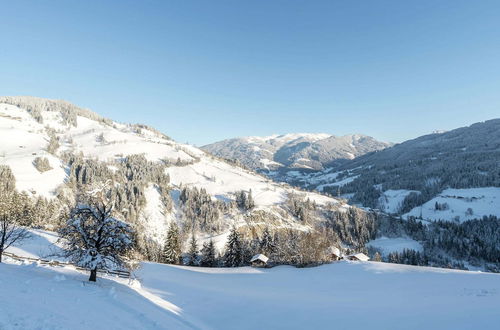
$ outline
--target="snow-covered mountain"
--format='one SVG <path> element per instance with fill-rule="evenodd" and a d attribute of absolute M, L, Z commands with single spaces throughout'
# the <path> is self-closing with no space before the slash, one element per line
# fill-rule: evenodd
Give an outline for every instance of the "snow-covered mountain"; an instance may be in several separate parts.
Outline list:
<path fill-rule="evenodd" d="M 341 163 L 372 151 L 380 150 L 392 145 L 388 143 L 378 141 L 371 137 L 357 134 L 353 135 L 337 136 L 326 134 L 313 134 L 304 133 L 298 134 L 275 135 L 264 137 L 248 137 L 228 139 L 201 147 L 205 150 L 219 157 L 238 161 L 248 167 L 270 176 L 276 179 L 279 170 L 282 174 L 292 169 L 305 169 L 320 170 L 332 165 Z"/>
<path fill-rule="evenodd" d="M 386 149 L 361 156 L 338 166 L 311 173 L 296 172 L 290 183 L 305 188 L 328 192 L 334 195 L 341 194 L 355 203 L 381 209 L 386 212 L 432 220 L 448 220 L 463 221 L 490 215 L 500 216 L 500 133 L 500 118 L 449 131 L 427 135 L 395 145 Z"/>
<path fill-rule="evenodd" d="M 0 176 L 8 172 L 7 166 L 14 176 L 17 190 L 26 192 L 35 197 L 43 197 L 50 201 L 64 201 L 74 199 L 75 185 L 110 179 L 123 185 L 118 197 L 122 203 L 120 211 L 128 217 L 140 220 L 144 225 L 144 232 L 159 242 L 163 241 L 170 221 L 185 222 L 188 217 L 200 217 L 200 238 L 213 237 L 218 241 L 219 247 L 223 245 L 228 231 L 232 226 L 271 226 L 301 230 L 309 230 L 314 224 L 299 220 L 291 211 L 287 203 L 291 195 L 310 200 L 319 208 L 330 208 L 343 210 L 350 207 L 336 199 L 312 192 L 302 192 L 289 186 L 276 183 L 253 172 L 216 158 L 195 147 L 175 142 L 165 135 L 148 126 L 123 124 L 104 118 L 88 110 L 80 108 L 67 102 L 31 97 L 0 97 Z M 193 205 L 193 210 L 202 210 L 202 214 L 188 215 L 180 200 L 184 189 L 195 189 L 183 193 L 198 196 L 196 201 L 204 205 Z M 255 205 L 252 209 L 243 210 L 235 205 L 236 195 L 242 191 L 248 194 L 250 189 Z"/>

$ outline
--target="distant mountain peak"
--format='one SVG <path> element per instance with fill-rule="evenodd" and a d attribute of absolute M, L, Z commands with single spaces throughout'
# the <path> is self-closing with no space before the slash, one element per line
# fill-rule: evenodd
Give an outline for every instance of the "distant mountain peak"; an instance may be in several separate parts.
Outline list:
<path fill-rule="evenodd" d="M 205 150 L 217 156 L 238 161 L 243 164 L 255 170 L 262 172 L 279 169 L 294 168 L 312 169 L 319 170 L 334 163 L 350 159 L 372 151 L 383 149 L 392 145 L 361 134 L 355 134 L 340 136 L 323 133 L 289 133 L 280 135 L 243 137 L 224 140 L 201 147 Z"/>

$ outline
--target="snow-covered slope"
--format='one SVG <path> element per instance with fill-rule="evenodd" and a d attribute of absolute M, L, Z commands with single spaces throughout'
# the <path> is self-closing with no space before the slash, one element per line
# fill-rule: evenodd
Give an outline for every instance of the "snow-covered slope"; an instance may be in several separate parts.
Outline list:
<path fill-rule="evenodd" d="M 116 278 L 99 278 L 96 284 L 86 282 L 87 275 L 72 269 L 33 264 L 20 264 L 9 260 L 1 265 L 0 328 L 5 330 L 20 329 L 204 329 L 387 329 L 497 329 L 500 321 L 500 275 L 492 274 L 371 262 L 339 262 L 318 267 L 301 269 L 285 266 L 270 269 L 240 268 L 211 268 L 172 266 L 145 262 L 137 273 L 139 280 L 130 281 Z"/>
<path fill-rule="evenodd" d="M 353 135 L 337 136 L 324 134 L 299 133 L 295 134 L 275 135 L 264 137 L 247 137 L 230 139 L 218 142 L 202 147 L 206 151 L 223 158 L 235 160 L 253 169 L 268 175 L 276 179 L 286 175 L 282 172 L 280 177 L 275 171 L 285 172 L 292 169 L 322 169 L 326 166 L 359 156 L 368 152 L 385 148 L 391 144 L 378 141 L 370 137 L 357 134 Z"/>
<path fill-rule="evenodd" d="M 429 201 L 420 206 L 414 208 L 409 212 L 403 215 L 404 218 L 410 216 L 432 220 L 464 221 L 492 215 L 500 217 L 500 187 L 486 187 L 484 188 L 454 189 L 446 189 Z"/>
<path fill-rule="evenodd" d="M 71 170 L 68 163 L 68 154 L 83 155 L 83 159 L 92 159 L 106 165 L 111 174 L 128 155 L 143 154 L 148 161 L 164 166 L 164 173 L 170 176 L 170 195 L 174 204 L 172 210 L 165 210 L 156 182 L 151 182 L 139 193 L 144 195 L 145 205 L 138 211 L 146 223 L 145 231 L 159 242 L 163 241 L 167 226 L 172 221 L 180 221 L 182 215 L 179 206 L 179 194 L 182 187 L 193 187 L 205 189 L 213 200 L 230 201 L 235 200 L 235 192 L 252 190 L 256 206 L 251 212 L 263 211 L 273 215 L 274 224 L 303 230 L 309 228 L 287 212 L 284 203 L 290 193 L 301 194 L 320 205 L 330 204 L 339 207 L 343 207 L 337 200 L 316 193 L 302 192 L 285 185 L 275 183 L 253 172 L 220 160 L 195 147 L 173 141 L 162 133 L 143 125 L 130 125 L 122 124 L 103 118 L 96 114 L 63 101 L 51 100 L 32 97 L 0 97 L 0 165 L 9 166 L 16 179 L 16 188 L 20 191 L 25 191 L 34 196 L 43 196 L 49 199 L 56 198 L 68 181 Z M 241 212 L 236 210 L 229 216 L 225 215 L 221 220 L 226 231 L 233 225 L 250 224 L 247 216 L 249 212 Z M 51 169 L 41 171 L 34 165 L 38 158 L 47 158 Z M 79 176 L 90 174 L 86 172 Z"/>
<path fill-rule="evenodd" d="M 412 250 L 420 252 L 424 250 L 421 244 L 413 239 L 401 237 L 395 238 L 381 237 L 376 239 L 369 242 L 367 246 L 373 247 L 381 251 L 382 256 L 386 256 L 393 252 L 397 252 L 401 253 L 405 250 Z"/>
<path fill-rule="evenodd" d="M 29 97 L 20 97 L 16 98 L 0 98 L 0 138 L 2 142 L 0 146 L 0 164 L 8 165 L 14 173 L 18 190 L 29 191 L 49 197 L 54 197 L 56 188 L 66 179 L 65 163 L 59 157 L 65 152 L 82 153 L 87 157 L 96 158 L 103 161 L 120 159 L 128 155 L 143 154 L 150 160 L 192 161 L 205 153 L 193 147 L 176 143 L 159 133 L 136 125 L 125 125 L 105 120 L 97 116 L 93 119 L 77 114 L 76 107 L 61 101 L 54 101 Z M 33 165 L 33 161 L 38 157 L 48 157 L 52 170 L 41 173 Z M 59 139 L 60 146 L 55 156 L 46 150 L 50 140 L 49 130 L 54 130 L 55 134 Z M 58 109 L 69 109 L 74 117 L 74 123 L 65 123 L 66 119 Z M 42 119 L 37 120 L 26 110 L 31 108 L 38 109 Z M 19 104 L 19 107 L 5 102 Z"/>

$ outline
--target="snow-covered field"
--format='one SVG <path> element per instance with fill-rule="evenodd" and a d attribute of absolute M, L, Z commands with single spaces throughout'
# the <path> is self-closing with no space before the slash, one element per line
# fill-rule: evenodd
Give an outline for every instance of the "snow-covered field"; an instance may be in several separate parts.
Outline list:
<path fill-rule="evenodd" d="M 454 189 L 447 189 L 442 192 L 436 197 L 419 207 L 414 208 L 402 217 L 406 218 L 409 216 L 421 217 L 427 220 L 445 220 L 452 221 L 456 220 L 461 222 L 490 215 L 500 217 L 500 187 L 486 187 L 484 188 Z M 441 210 L 434 209 L 436 202 L 443 205 L 448 205 Z"/>
<path fill-rule="evenodd" d="M 376 239 L 369 242 L 366 246 L 371 246 L 379 249 L 384 256 L 385 256 L 393 252 L 401 252 L 406 249 L 409 249 L 417 251 L 422 251 L 423 249 L 422 245 L 418 242 L 412 239 L 408 238 L 401 237 L 395 238 L 381 237 Z"/>
<path fill-rule="evenodd" d="M 500 274 L 493 274 L 369 262 L 340 262 L 313 268 L 297 269 L 286 265 L 269 269 L 243 268 L 203 268 L 144 263 L 136 273 L 138 281 L 113 278 L 100 278 L 96 284 L 87 283 L 87 275 L 68 268 L 54 268 L 43 265 L 18 263 L 7 260 L 0 268 L 0 329 L 266 329 L 497 329 L 500 321 Z M 48 247 L 38 247 L 42 251 Z"/>
<path fill-rule="evenodd" d="M 389 213 L 398 213 L 400 210 L 403 202 L 406 197 L 412 192 L 421 193 L 417 191 L 409 190 L 400 189 L 402 190 L 388 190 L 382 193 L 382 195 L 379 199 L 379 206 L 382 211 Z"/>

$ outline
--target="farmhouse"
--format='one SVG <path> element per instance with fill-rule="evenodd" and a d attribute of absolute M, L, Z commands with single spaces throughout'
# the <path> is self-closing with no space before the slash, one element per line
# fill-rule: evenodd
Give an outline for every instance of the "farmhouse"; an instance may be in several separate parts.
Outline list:
<path fill-rule="evenodd" d="M 370 258 L 364 254 L 362 253 L 355 253 L 357 254 L 352 254 L 344 257 L 344 259 L 348 260 L 357 261 L 368 261 Z"/>
<path fill-rule="evenodd" d="M 332 246 L 328 249 L 328 255 L 329 255 L 331 260 L 333 261 L 337 261 L 341 259 L 342 257 L 342 253 L 341 253 L 339 248 Z"/>
<path fill-rule="evenodd" d="M 253 256 L 250 261 L 252 266 L 255 267 L 264 267 L 266 266 L 269 259 L 268 257 L 262 254 L 258 254 L 254 256 Z"/>

